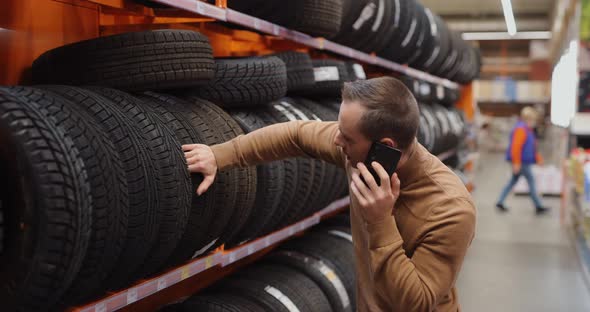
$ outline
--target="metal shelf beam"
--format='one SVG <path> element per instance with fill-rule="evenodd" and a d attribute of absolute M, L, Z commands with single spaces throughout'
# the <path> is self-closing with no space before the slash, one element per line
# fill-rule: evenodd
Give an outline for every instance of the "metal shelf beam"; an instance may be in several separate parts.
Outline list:
<path fill-rule="evenodd" d="M 322 38 L 315 38 L 303 33 L 286 28 L 252 16 L 230 9 L 223 8 L 198 0 L 153 0 L 156 2 L 168 5 L 172 7 L 192 12 L 221 21 L 228 22 L 247 27 L 256 31 L 270 35 L 285 38 L 312 48 L 331 52 L 366 63 L 382 67 L 411 77 L 447 87 L 453 89 L 458 89 L 460 84 L 406 66 L 338 44 Z"/>

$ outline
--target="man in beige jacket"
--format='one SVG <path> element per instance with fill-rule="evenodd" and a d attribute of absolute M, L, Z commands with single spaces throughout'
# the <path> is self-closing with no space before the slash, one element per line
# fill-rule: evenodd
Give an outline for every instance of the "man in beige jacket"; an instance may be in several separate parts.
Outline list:
<path fill-rule="evenodd" d="M 223 170 L 233 166 L 251 166 L 270 161 L 299 156 L 308 156 L 328 161 L 344 168 L 347 172 L 351 195 L 350 213 L 356 263 L 358 311 L 460 311 L 455 283 L 468 248 L 474 236 L 476 217 L 476 209 L 469 193 L 459 179 L 438 159 L 416 141 L 419 118 L 419 109 L 414 97 L 401 82 L 393 78 L 377 78 L 369 80 L 346 83 L 342 91 L 343 101 L 337 122 L 295 121 L 273 125 L 236 138 L 228 142 L 210 147 L 197 144 L 183 146 L 190 171 L 204 173 L 205 179 L 196 192 L 204 193 L 214 180 L 217 170 Z M 371 145 L 374 140 L 402 150 L 403 154 L 395 174 L 390 177 L 378 163 L 371 164 L 379 174 L 380 187 L 363 164 Z M 361 175 L 367 183 L 362 182 Z"/>

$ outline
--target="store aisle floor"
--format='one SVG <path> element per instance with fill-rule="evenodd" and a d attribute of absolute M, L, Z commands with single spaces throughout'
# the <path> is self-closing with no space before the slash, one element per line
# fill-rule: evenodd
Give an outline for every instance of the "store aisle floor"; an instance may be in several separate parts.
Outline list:
<path fill-rule="evenodd" d="M 535 312 L 548 311 L 590 311 L 590 291 L 586 286 L 575 251 L 566 233 L 559 225 L 559 198 L 543 197 L 545 204 L 553 209 L 549 215 L 539 217 L 535 216 L 533 205 L 529 197 L 511 195 L 506 202 L 511 211 L 501 215 L 495 208 L 495 201 L 508 177 L 508 165 L 504 162 L 502 154 L 482 154 L 476 178 L 476 189 L 474 196 L 478 209 L 478 219 L 476 237 L 469 251 L 458 281 L 460 300 L 464 311 L 492 312 L 501 311 Z"/>

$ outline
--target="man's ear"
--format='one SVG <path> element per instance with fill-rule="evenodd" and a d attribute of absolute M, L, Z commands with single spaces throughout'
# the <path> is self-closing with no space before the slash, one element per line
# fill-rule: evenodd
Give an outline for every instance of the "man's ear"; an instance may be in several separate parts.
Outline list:
<path fill-rule="evenodd" d="M 397 144 L 393 139 L 389 138 L 384 138 L 380 140 L 380 144 L 381 143 L 388 146 L 395 148 L 397 148 Z"/>

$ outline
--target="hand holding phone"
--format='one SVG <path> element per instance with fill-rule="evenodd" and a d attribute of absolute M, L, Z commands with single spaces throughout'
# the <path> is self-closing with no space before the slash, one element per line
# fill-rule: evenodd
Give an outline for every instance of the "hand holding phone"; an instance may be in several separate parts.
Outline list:
<path fill-rule="evenodd" d="M 381 180 L 379 176 L 371 164 L 371 163 L 375 161 L 379 163 L 387 172 L 389 177 L 393 175 L 401 158 L 402 154 L 400 150 L 378 142 L 374 142 L 371 147 L 368 153 L 364 163 L 367 168 L 379 186 L 380 186 Z M 367 183 L 363 179 L 363 182 Z M 362 180 L 362 174 L 361 177 Z"/>
<path fill-rule="evenodd" d="M 380 222 L 386 218 L 392 216 L 395 204 L 400 195 L 400 180 L 394 173 L 400 160 L 402 152 L 399 150 L 377 142 L 374 142 L 363 164 L 358 165 L 359 172 L 353 171 L 352 176 L 351 189 L 351 195 L 355 197 L 359 205 L 362 217 L 367 223 L 372 224 Z M 371 164 L 375 161 L 381 165 L 374 169 Z M 366 183 L 365 177 L 369 182 L 371 178 L 370 173 L 376 182 Z M 380 176 L 375 172 L 380 171 Z M 381 176 L 383 176 L 383 182 L 382 184 Z M 387 180 L 384 178 L 387 174 Z"/>

